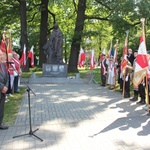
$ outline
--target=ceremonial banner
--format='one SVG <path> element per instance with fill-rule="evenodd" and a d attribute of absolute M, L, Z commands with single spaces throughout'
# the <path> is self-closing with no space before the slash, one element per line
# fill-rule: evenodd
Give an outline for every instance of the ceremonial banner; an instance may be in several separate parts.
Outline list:
<path fill-rule="evenodd" d="M 91 56 L 90 65 L 90 69 L 93 70 L 94 66 L 94 49 L 92 49 Z"/>
<path fill-rule="evenodd" d="M 138 51 L 138 54 L 136 60 L 134 75 L 133 82 L 137 87 L 142 81 L 146 75 L 147 73 L 148 62 L 147 57 L 147 53 L 145 41 L 144 26 L 143 24 L 142 35 L 140 38 L 140 43 Z M 143 21 L 142 23 L 144 24 Z"/>
<path fill-rule="evenodd" d="M 7 50 L 6 37 L 6 31 L 4 31 L 2 37 L 0 48 L 1 48 L 2 52 L 6 53 L 7 56 Z"/>
<path fill-rule="evenodd" d="M 112 39 L 111 42 L 110 47 L 108 53 L 107 58 L 110 58 L 111 54 L 112 46 Z"/>
<path fill-rule="evenodd" d="M 8 38 L 7 39 L 7 43 L 8 41 L 7 48 L 7 53 L 12 53 L 12 44 L 11 37 L 10 37 Z"/>
<path fill-rule="evenodd" d="M 26 68 L 26 45 L 24 43 L 24 47 L 20 61 L 20 65 L 21 64 L 23 68 Z"/>
<path fill-rule="evenodd" d="M 127 31 L 127 36 L 126 36 L 124 48 L 122 57 L 121 66 L 121 74 L 124 75 L 125 73 L 126 68 L 127 64 L 127 51 L 128 37 L 128 33 Z"/>
<path fill-rule="evenodd" d="M 81 47 L 79 57 L 79 64 L 78 62 L 79 67 L 84 67 L 85 59 L 85 54 L 83 49 Z"/>
<path fill-rule="evenodd" d="M 33 53 L 34 46 L 32 46 L 29 53 L 28 54 L 28 58 L 30 58 L 30 63 L 33 68 L 34 68 L 34 51 Z"/>

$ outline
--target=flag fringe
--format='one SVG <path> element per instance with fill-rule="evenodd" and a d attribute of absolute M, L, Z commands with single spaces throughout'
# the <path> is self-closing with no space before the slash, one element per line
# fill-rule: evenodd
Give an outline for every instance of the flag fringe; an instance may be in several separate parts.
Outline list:
<path fill-rule="evenodd" d="M 143 68 L 142 70 L 135 72 L 134 71 L 133 84 L 136 86 L 138 86 L 142 81 L 146 75 L 147 70 L 147 66 L 146 68 Z"/>

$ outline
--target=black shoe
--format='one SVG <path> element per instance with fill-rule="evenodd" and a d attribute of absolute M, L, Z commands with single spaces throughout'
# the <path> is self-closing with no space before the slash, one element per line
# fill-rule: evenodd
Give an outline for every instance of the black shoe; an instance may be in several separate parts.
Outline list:
<path fill-rule="evenodd" d="M 0 130 L 7 130 L 9 127 L 8 126 L 0 125 Z"/>
<path fill-rule="evenodd" d="M 102 83 L 101 86 L 105 87 L 104 83 L 103 85 Z"/>
<path fill-rule="evenodd" d="M 128 99 L 131 101 L 137 101 L 138 99 L 138 98 L 134 96 L 132 99 Z"/>
<path fill-rule="evenodd" d="M 125 94 L 124 97 L 125 98 L 130 98 L 130 95 L 129 94 Z"/>
<path fill-rule="evenodd" d="M 139 104 L 143 102 L 142 98 L 141 100 L 136 103 Z"/>
<path fill-rule="evenodd" d="M 141 105 L 145 104 L 145 100 L 141 99 L 138 103 L 137 101 L 137 104 L 141 104 Z"/>
<path fill-rule="evenodd" d="M 141 104 L 143 105 L 146 104 L 145 99 Z"/>

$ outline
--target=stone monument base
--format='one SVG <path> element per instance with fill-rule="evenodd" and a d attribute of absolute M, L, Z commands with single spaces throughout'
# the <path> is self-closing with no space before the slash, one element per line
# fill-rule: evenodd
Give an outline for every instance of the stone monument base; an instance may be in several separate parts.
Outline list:
<path fill-rule="evenodd" d="M 42 69 L 43 71 L 43 76 L 56 77 L 67 77 L 67 65 L 65 64 L 49 64 L 43 63 Z"/>

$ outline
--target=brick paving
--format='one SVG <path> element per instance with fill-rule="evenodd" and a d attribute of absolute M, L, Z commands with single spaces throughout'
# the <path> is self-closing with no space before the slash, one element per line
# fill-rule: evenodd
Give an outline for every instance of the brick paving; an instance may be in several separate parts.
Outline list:
<path fill-rule="evenodd" d="M 131 102 L 127 99 L 122 99 L 120 92 L 111 91 L 107 88 L 101 87 L 97 84 L 88 84 L 88 82 L 81 81 L 75 82 L 75 80 L 69 81 L 70 82 L 55 79 L 56 83 L 52 79 L 47 85 L 45 79 L 34 79 L 34 82 L 29 82 L 29 85 L 32 90 L 30 96 L 31 106 L 31 114 L 32 130 L 39 129 L 34 134 L 44 140 L 42 143 L 39 139 L 32 135 L 30 136 L 26 135 L 18 138 L 13 138 L 15 135 L 28 134 L 30 129 L 29 123 L 28 100 L 28 93 L 25 93 L 14 125 L 10 127 L 7 131 L 0 130 L 0 150 L 92 150 L 133 150 L 150 150 L 150 118 L 144 110 L 141 105 L 137 105 L 136 102 Z M 33 91 L 36 97 L 32 92 Z"/>

